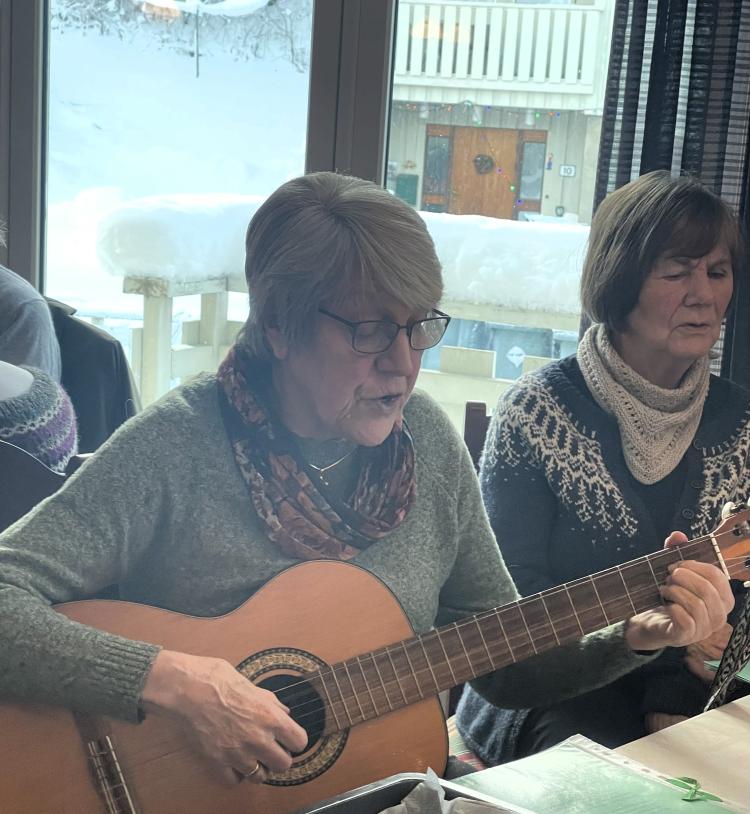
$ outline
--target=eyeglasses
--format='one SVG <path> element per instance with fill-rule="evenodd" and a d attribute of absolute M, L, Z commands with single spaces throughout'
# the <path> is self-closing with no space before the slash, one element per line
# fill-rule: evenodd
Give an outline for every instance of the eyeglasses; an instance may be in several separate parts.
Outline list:
<path fill-rule="evenodd" d="M 388 320 L 371 320 L 355 322 L 347 320 L 319 307 L 320 313 L 347 326 L 351 331 L 353 349 L 360 353 L 371 354 L 382 353 L 388 350 L 395 340 L 400 330 L 405 329 L 411 349 L 420 351 L 428 349 L 438 344 L 443 337 L 452 318 L 434 308 L 431 313 L 436 315 L 404 325 Z"/>

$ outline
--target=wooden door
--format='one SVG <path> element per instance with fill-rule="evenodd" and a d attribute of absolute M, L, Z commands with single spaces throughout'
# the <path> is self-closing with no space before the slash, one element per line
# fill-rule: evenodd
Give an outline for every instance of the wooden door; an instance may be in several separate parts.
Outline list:
<path fill-rule="evenodd" d="M 519 131 L 507 129 L 471 127 L 454 127 L 453 141 L 450 206 L 449 211 L 456 214 L 476 214 L 499 218 L 512 219 L 517 198 L 517 155 Z"/>

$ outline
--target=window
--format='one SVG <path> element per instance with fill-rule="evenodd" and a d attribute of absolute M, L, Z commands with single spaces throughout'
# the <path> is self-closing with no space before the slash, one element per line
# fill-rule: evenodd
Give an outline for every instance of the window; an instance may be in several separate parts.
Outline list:
<path fill-rule="evenodd" d="M 422 212 L 445 271 L 444 309 L 455 316 L 441 347 L 426 352 L 419 384 L 438 398 L 460 428 L 467 398 L 494 404 L 500 392 L 524 372 L 576 351 L 579 318 L 578 283 L 593 205 L 595 174 L 614 7 L 614 0 L 598 0 L 585 4 L 530 2 L 482 2 L 469 0 L 399 1 L 397 11 L 388 164 L 394 192 Z"/>
<path fill-rule="evenodd" d="M 304 171 L 313 0 L 279 0 L 271 4 L 257 0 L 164 0 L 51 0 L 48 13 L 49 63 L 46 240 L 46 293 L 77 307 L 79 314 L 103 325 L 124 343 L 147 403 L 190 370 L 215 367 L 239 322 L 246 316 L 246 295 L 242 292 L 244 230 L 257 202 L 286 180 Z"/>
<path fill-rule="evenodd" d="M 528 141 L 522 143 L 522 152 L 520 166 L 520 186 L 519 197 L 525 201 L 541 201 L 542 196 L 543 176 L 545 165 L 545 143 L 541 141 Z"/>

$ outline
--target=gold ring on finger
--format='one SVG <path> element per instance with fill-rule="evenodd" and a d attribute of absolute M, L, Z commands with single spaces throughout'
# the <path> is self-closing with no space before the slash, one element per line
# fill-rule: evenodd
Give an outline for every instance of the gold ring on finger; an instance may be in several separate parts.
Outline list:
<path fill-rule="evenodd" d="M 253 770 L 246 774 L 245 775 L 246 779 L 250 778 L 256 774 L 260 769 L 261 765 L 260 761 L 256 760 L 256 765 L 253 769 Z"/>

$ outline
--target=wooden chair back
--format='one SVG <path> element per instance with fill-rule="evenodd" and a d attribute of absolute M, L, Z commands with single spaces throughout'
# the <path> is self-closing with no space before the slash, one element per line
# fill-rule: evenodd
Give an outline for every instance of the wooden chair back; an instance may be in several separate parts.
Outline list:
<path fill-rule="evenodd" d="M 465 409 L 464 432 L 464 439 L 477 471 L 479 467 L 479 462 L 484 445 L 490 418 L 487 414 L 487 410 L 485 402 L 467 401 Z"/>
<path fill-rule="evenodd" d="M 0 531 L 2 531 L 29 511 L 42 500 L 52 494 L 60 488 L 68 476 L 78 468 L 89 455 L 79 455 L 72 458 L 68 465 L 67 471 L 63 474 L 55 472 L 21 448 L 4 441 L 0 441 Z"/>
<path fill-rule="evenodd" d="M 487 414 L 487 410 L 485 402 L 469 401 L 465 405 L 464 428 L 464 440 L 468 449 L 476 470 L 479 471 L 479 463 L 485 440 L 490 418 Z M 454 714 L 463 689 L 463 684 L 450 689 L 448 705 L 448 715 Z"/>

